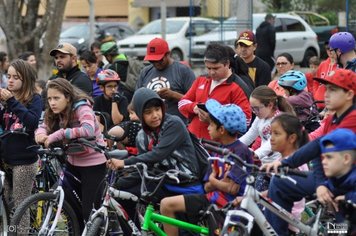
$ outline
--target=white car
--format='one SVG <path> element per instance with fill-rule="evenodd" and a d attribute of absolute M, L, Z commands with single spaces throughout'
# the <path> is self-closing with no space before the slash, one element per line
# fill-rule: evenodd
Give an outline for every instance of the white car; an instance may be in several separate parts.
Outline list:
<path fill-rule="evenodd" d="M 210 31 L 218 26 L 218 22 L 207 18 L 197 17 L 193 17 L 190 24 L 190 17 L 175 17 L 166 19 L 166 40 L 170 48 L 172 57 L 177 61 L 188 60 L 190 44 L 190 39 L 189 35 L 197 36 L 198 35 L 202 35 Z M 131 56 L 143 59 L 146 54 L 146 47 L 149 42 L 156 37 L 161 37 L 161 19 L 150 22 L 135 34 L 122 40 L 117 41 L 119 48 L 119 52 Z"/>
<path fill-rule="evenodd" d="M 275 18 L 276 42 L 275 57 L 284 52 L 288 52 L 293 56 L 295 63 L 307 65 L 308 61 L 311 56 L 320 56 L 320 50 L 315 32 L 311 28 L 301 17 L 284 13 L 275 13 L 276 19 Z M 192 53 L 191 62 L 202 62 L 204 53 L 207 46 L 208 45 L 213 42 L 222 42 L 234 48 L 234 43 L 238 36 L 236 29 L 238 24 L 236 17 L 232 17 L 223 22 L 223 28 L 220 26 L 206 34 L 198 37 L 194 37 L 192 41 Z M 253 16 L 253 32 L 255 32 L 257 27 L 264 21 L 265 13 L 255 13 Z"/>

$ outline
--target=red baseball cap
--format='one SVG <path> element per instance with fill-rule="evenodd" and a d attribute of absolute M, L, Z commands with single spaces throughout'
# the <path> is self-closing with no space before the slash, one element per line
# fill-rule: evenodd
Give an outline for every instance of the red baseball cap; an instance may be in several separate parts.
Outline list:
<path fill-rule="evenodd" d="M 330 72 L 324 77 L 326 78 L 314 78 L 314 80 L 318 81 L 324 84 L 332 84 L 344 89 L 349 90 L 353 90 L 355 95 L 356 95 L 356 73 L 350 70 L 344 69 L 337 69 L 335 70 Z"/>
<path fill-rule="evenodd" d="M 144 60 L 149 61 L 158 61 L 162 59 L 167 52 L 169 52 L 169 48 L 168 44 L 164 39 L 160 38 L 155 38 L 149 42 L 147 46 L 147 51 Z"/>
<path fill-rule="evenodd" d="M 250 46 L 255 43 L 255 37 L 253 32 L 249 30 L 247 30 L 242 32 L 241 32 L 237 41 L 236 40 L 236 44 L 238 43 L 242 43 L 248 46 Z"/>

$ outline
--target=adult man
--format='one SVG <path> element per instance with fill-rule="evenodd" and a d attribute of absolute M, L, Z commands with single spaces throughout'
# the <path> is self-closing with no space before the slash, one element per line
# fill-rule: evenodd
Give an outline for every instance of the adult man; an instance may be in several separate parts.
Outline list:
<path fill-rule="evenodd" d="M 271 80 L 271 72 L 270 67 L 267 63 L 257 56 L 254 55 L 257 46 L 256 44 L 255 37 L 252 31 L 248 30 L 242 32 L 239 37 L 235 42 L 235 50 L 238 55 L 242 58 L 249 68 L 249 75 L 254 83 L 255 87 L 262 85 L 268 85 Z"/>
<path fill-rule="evenodd" d="M 185 117 L 178 111 L 178 102 L 190 88 L 195 78 L 193 71 L 187 66 L 175 61 L 171 58 L 168 44 L 164 39 L 156 38 L 151 40 L 147 46 L 147 52 L 144 60 L 148 61 L 152 64 L 145 67 L 142 71 L 136 85 L 136 88 L 145 87 L 149 88 L 157 92 L 160 97 L 164 100 L 167 106 L 167 113 L 177 115 L 182 118 L 183 121 L 186 121 Z"/>
<path fill-rule="evenodd" d="M 355 72 L 356 72 L 356 60 L 355 43 L 355 39 L 351 33 L 347 32 L 338 32 L 340 33 L 336 33 L 330 37 L 329 43 L 330 49 L 331 50 L 335 51 L 337 57 L 337 61 L 340 67 L 351 70 Z"/>
<path fill-rule="evenodd" d="M 60 43 L 57 47 L 50 51 L 50 56 L 54 57 L 55 64 L 59 72 L 56 77 L 66 78 L 73 85 L 74 85 L 85 92 L 89 95 L 91 95 L 93 90 L 92 83 L 89 77 L 83 72 L 79 69 L 77 61 L 77 49 L 72 45 L 68 43 Z"/>
<path fill-rule="evenodd" d="M 142 62 L 127 56 L 124 54 L 120 54 L 117 47 L 116 42 L 112 41 L 101 44 L 100 50 L 107 60 L 110 63 L 103 68 L 106 69 L 111 69 L 117 72 L 121 80 L 120 82 L 119 89 L 128 100 L 129 103 L 132 98 L 135 88 L 137 79 L 140 73 L 144 66 Z"/>
<path fill-rule="evenodd" d="M 235 104 L 239 106 L 245 114 L 248 126 L 252 114 L 250 104 L 243 88 L 247 87 L 243 80 L 230 70 L 230 57 L 224 45 L 214 43 L 209 45 L 206 50 L 204 57 L 204 62 L 208 72 L 208 75 L 199 76 L 194 82 L 190 89 L 182 98 L 179 102 L 179 111 L 192 122 L 188 125 L 188 130 L 199 138 L 211 139 L 208 129 L 209 121 L 209 114 L 198 106 L 198 104 L 205 103 L 209 97 L 218 101 L 222 104 Z"/>
<path fill-rule="evenodd" d="M 274 67 L 274 52 L 276 44 L 276 34 L 274 26 L 275 21 L 275 17 L 271 14 L 267 14 L 265 17 L 265 21 L 260 24 L 256 30 L 256 38 L 257 44 L 256 55 L 269 64 L 271 71 Z"/>

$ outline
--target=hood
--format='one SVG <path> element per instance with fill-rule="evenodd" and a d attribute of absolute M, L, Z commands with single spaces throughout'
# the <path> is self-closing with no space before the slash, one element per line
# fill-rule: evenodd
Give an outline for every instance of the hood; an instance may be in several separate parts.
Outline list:
<path fill-rule="evenodd" d="M 161 104 L 163 115 L 162 119 L 164 118 L 165 108 L 165 104 L 164 102 L 155 91 L 152 90 L 147 88 L 138 88 L 140 89 L 136 90 L 133 96 L 133 102 L 134 110 L 137 115 L 141 121 L 143 127 L 147 128 L 143 121 L 143 111 L 144 107 L 148 101 L 154 99 L 158 99 L 161 103 Z"/>
<path fill-rule="evenodd" d="M 269 22 L 265 21 L 263 21 L 260 25 L 259 27 L 262 28 L 268 28 L 266 27 L 272 26 Z"/>

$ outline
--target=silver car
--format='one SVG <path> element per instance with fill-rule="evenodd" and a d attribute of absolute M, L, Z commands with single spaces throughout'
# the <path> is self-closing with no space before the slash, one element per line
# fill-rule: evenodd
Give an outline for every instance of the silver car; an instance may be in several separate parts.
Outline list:
<path fill-rule="evenodd" d="M 301 17 L 284 13 L 275 13 L 276 19 L 275 18 L 276 42 L 275 57 L 281 53 L 286 52 L 290 53 L 293 57 L 295 62 L 300 64 L 307 65 L 308 59 L 312 56 L 320 56 L 320 51 L 316 34 L 306 22 Z M 207 45 L 213 42 L 221 42 L 234 48 L 234 43 L 238 36 L 238 32 L 236 30 L 238 24 L 236 17 L 231 17 L 223 22 L 222 27 L 220 26 L 209 33 L 198 37 L 193 38 L 192 47 L 192 53 L 191 62 L 202 62 L 204 53 Z M 255 13 L 253 16 L 253 32 L 255 32 L 256 28 L 264 21 L 265 13 Z"/>

